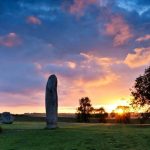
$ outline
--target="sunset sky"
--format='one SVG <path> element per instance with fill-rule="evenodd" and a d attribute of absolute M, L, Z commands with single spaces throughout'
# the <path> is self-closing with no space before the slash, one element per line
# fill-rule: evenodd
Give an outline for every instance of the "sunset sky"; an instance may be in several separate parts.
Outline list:
<path fill-rule="evenodd" d="M 94 107 L 104 106 L 108 112 L 118 105 L 126 105 L 130 97 L 130 89 L 134 84 L 134 79 L 143 73 L 145 68 L 150 65 L 150 0 L 0 0 L 0 112 L 9 111 L 13 113 L 36 112 L 45 112 L 45 87 L 49 74 L 55 74 L 58 78 L 59 108 L 59 112 L 75 112 L 75 109 L 78 105 L 79 99 L 88 95 Z"/>

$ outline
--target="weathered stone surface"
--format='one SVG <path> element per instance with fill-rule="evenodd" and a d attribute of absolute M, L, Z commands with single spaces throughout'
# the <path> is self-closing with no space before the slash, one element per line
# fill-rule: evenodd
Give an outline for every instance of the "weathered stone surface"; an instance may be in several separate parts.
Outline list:
<path fill-rule="evenodd" d="M 3 112 L 1 115 L 1 122 L 5 124 L 12 124 L 14 120 L 14 117 L 9 113 L 11 112 Z"/>
<path fill-rule="evenodd" d="M 45 101 L 46 105 L 46 119 L 47 127 L 45 128 L 49 129 L 52 129 L 57 128 L 57 119 L 58 103 L 57 87 L 57 77 L 55 75 L 51 75 L 48 80 L 47 82 L 46 89 Z"/>

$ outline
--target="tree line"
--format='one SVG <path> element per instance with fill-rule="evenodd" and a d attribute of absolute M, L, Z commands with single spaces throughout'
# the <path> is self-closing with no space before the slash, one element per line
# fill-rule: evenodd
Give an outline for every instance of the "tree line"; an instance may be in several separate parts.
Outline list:
<path fill-rule="evenodd" d="M 135 81 L 134 86 L 130 89 L 132 98 L 131 101 L 130 105 L 133 109 L 138 110 L 142 109 L 140 108 L 145 108 L 145 112 L 142 112 L 140 118 L 139 118 L 141 123 L 143 123 L 148 119 L 150 118 L 150 65 L 149 67 L 145 69 L 144 73 L 135 79 Z M 79 107 L 77 108 L 76 117 L 77 121 L 82 122 L 89 122 L 90 120 L 90 118 L 97 118 L 99 122 L 105 123 L 108 116 L 108 114 L 103 107 L 101 107 L 98 109 L 93 108 L 91 102 L 91 101 L 88 97 L 84 97 L 79 100 Z M 119 122 L 130 123 L 130 114 L 129 107 L 127 106 L 119 106 L 115 109 L 118 110 L 122 110 L 123 112 L 121 113 L 113 111 L 110 115 L 112 116 L 110 117 L 115 117 L 116 121 Z"/>
<path fill-rule="evenodd" d="M 98 108 L 99 109 L 92 107 L 91 101 L 88 97 L 84 97 L 79 100 L 79 107 L 77 108 L 76 117 L 77 121 L 80 122 L 90 122 L 90 119 L 98 119 L 96 120 L 100 123 L 106 123 L 107 121 L 107 119 L 109 115 L 109 113 L 105 111 L 106 110 L 102 107 Z M 113 118 L 115 118 L 116 122 L 123 123 L 130 123 L 130 116 L 129 107 L 127 106 L 118 106 L 115 110 L 110 113 L 110 117 Z M 117 112 L 118 110 L 122 110 L 122 113 Z"/>

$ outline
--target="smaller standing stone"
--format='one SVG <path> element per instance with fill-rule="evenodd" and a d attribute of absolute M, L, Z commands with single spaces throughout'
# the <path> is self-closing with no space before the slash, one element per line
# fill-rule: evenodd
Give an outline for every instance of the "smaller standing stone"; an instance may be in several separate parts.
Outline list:
<path fill-rule="evenodd" d="M 12 124 L 14 120 L 14 117 L 9 113 L 11 112 L 3 112 L 1 115 L 1 122 L 5 124 Z"/>

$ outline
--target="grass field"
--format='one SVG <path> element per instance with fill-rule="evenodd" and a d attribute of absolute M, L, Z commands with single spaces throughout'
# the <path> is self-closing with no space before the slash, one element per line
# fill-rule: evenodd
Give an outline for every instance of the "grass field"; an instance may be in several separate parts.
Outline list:
<path fill-rule="evenodd" d="M 16 122 L 11 125 L 1 125 L 4 131 L 0 135 L 0 150 L 150 150 L 150 126 L 128 125 L 117 125 L 105 124 L 99 125 L 101 124 L 67 123 L 60 123 L 58 129 L 54 130 L 44 130 L 45 124 L 44 122 Z"/>

